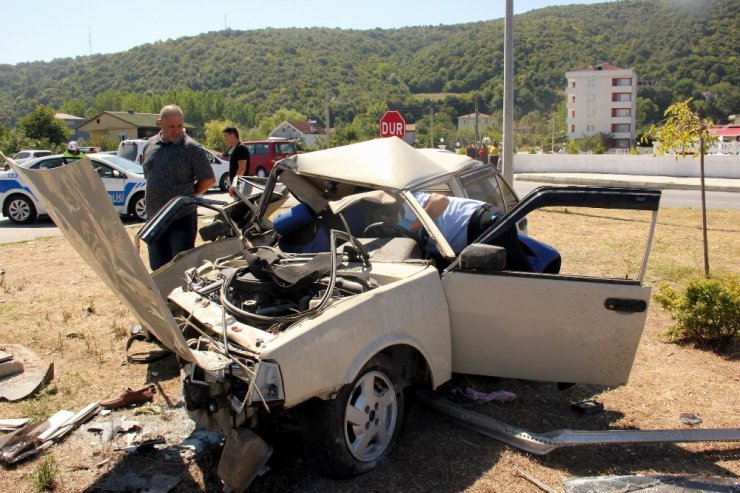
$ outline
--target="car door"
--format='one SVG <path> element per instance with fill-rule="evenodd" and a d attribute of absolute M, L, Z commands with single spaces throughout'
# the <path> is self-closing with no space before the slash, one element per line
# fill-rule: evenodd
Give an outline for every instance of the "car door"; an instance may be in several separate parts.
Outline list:
<path fill-rule="evenodd" d="M 121 212 L 124 208 L 126 204 L 126 192 L 125 188 L 126 182 L 126 177 L 123 173 L 108 165 L 96 160 L 91 160 L 94 169 L 100 177 L 116 211 Z"/>
<path fill-rule="evenodd" d="M 598 273 L 582 275 L 515 272 L 466 267 L 462 254 L 444 271 L 442 280 L 450 311 L 453 372 L 547 381 L 617 385 L 627 381 L 645 322 L 651 289 L 642 285 L 661 192 L 579 187 L 556 188 L 544 187 L 530 194 L 478 239 L 482 243 L 491 243 L 492 239 L 541 207 L 580 207 L 589 211 L 600 210 L 642 211 L 653 219 L 634 223 L 647 229 L 647 243 L 642 259 L 629 259 L 632 264 L 641 266 L 635 280 L 605 276 Z M 601 238 L 583 238 L 597 248 Z M 548 222 L 565 216 L 547 217 Z M 558 233 L 569 233 L 565 225 Z"/>

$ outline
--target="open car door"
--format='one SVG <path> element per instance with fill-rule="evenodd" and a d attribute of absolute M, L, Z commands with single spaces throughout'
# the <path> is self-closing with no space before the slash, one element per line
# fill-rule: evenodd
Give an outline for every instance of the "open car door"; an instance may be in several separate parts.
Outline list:
<path fill-rule="evenodd" d="M 481 268 L 466 268 L 459 258 L 444 271 L 442 281 L 450 309 L 453 372 L 548 381 L 616 385 L 627 381 L 646 319 L 651 289 L 642 285 L 657 216 L 661 191 L 580 187 L 542 187 L 532 192 L 481 236 L 476 243 L 487 243 L 527 216 L 533 237 L 538 233 L 532 215 L 560 207 L 560 214 L 549 214 L 545 221 L 561 220 L 572 214 L 571 208 L 585 208 L 584 217 L 597 217 L 638 226 L 646 231 L 647 240 L 642 259 L 629 259 L 629 263 L 640 268 L 635 280 L 619 276 L 607 277 L 598 272 L 581 274 L 515 272 Z M 571 240 L 611 246 L 595 231 L 577 231 L 572 232 L 581 236 Z M 619 214 L 647 214 L 649 220 L 609 217 L 612 212 Z M 606 259 L 624 262 L 624 256 L 606 257 L 595 255 L 602 262 Z M 569 227 L 564 224 L 558 234 L 568 233 Z M 563 257 L 564 267 L 570 260 L 566 252 Z M 573 263 L 587 264 L 584 258 Z"/>

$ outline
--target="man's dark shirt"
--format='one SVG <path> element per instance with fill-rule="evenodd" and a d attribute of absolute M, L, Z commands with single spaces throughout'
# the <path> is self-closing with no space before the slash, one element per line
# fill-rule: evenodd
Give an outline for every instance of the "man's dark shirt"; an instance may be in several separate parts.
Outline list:
<path fill-rule="evenodd" d="M 230 182 L 236 176 L 238 168 L 238 162 L 241 160 L 246 160 L 246 165 L 244 173 L 245 176 L 249 176 L 250 172 L 250 160 L 249 151 L 246 145 L 239 143 L 233 150 L 230 156 L 229 162 L 230 162 L 229 170 Z"/>
<path fill-rule="evenodd" d="M 183 139 L 172 143 L 166 143 L 161 140 L 161 133 L 149 139 L 144 149 L 143 158 L 144 173 L 147 180 L 146 189 L 146 208 L 147 216 L 151 217 L 172 198 L 177 196 L 194 194 L 195 189 L 194 184 L 198 181 L 214 177 L 213 171 L 205 150 L 200 144 L 186 135 Z M 195 211 L 195 205 L 183 208 L 175 218 L 179 218 Z"/>

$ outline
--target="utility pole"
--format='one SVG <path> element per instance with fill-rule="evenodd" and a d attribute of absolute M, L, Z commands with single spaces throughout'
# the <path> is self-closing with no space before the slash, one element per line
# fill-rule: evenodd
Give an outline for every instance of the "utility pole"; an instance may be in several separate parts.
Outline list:
<path fill-rule="evenodd" d="M 554 153 L 554 144 L 555 126 L 554 122 L 555 118 L 555 114 L 553 112 L 552 117 L 552 125 L 551 144 L 551 153 Z"/>
<path fill-rule="evenodd" d="M 513 88 L 514 77 L 513 62 L 513 0 L 506 0 L 505 21 L 504 60 L 504 95 L 503 126 L 503 163 L 502 170 L 504 178 L 513 185 L 513 109 L 514 105 Z"/>
<path fill-rule="evenodd" d="M 92 49 L 92 42 L 91 31 L 91 27 L 89 27 L 88 30 L 88 39 L 89 55 L 91 55 L 93 54 Z"/>
<path fill-rule="evenodd" d="M 477 97 L 475 99 L 475 137 L 476 147 L 480 141 L 479 130 L 479 113 Z"/>
<path fill-rule="evenodd" d="M 330 103 L 328 95 L 328 91 L 326 88 L 324 92 L 325 112 L 325 125 L 326 145 L 327 150 L 331 147 L 330 136 Z"/>

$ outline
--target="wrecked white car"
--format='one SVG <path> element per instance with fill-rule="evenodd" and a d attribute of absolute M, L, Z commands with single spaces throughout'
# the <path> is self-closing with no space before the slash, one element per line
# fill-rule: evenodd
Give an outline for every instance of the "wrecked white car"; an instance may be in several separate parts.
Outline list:
<path fill-rule="evenodd" d="M 292 156 L 278 163 L 259 194 L 244 181 L 237 200 L 223 207 L 207 200 L 186 197 L 176 198 L 147 223 L 138 236 L 145 242 L 155 237 L 180 205 L 195 202 L 218 210 L 216 220 L 200 229 L 205 242 L 150 275 L 137 254 L 89 163 L 38 172 L 19 170 L 32 184 L 68 240 L 161 342 L 177 354 L 182 363 L 183 390 L 188 410 L 197 423 L 230 436 L 225 453 L 252 453 L 252 466 L 225 481 L 236 489 L 245 487 L 270 454 L 258 433 L 283 418 L 300 423 L 309 457 L 328 474 L 347 477 L 369 470 L 390 453 L 399 429 L 404 406 L 404 389 L 413 385 L 435 389 L 460 373 L 560 382 L 617 385 L 627 382 L 646 318 L 651 289 L 642 285 L 660 197 L 660 191 L 577 187 L 540 187 L 520 201 L 493 168 L 461 155 L 432 149 L 416 150 L 394 137 Z M 569 206 L 647 211 L 653 222 L 647 221 L 645 250 L 635 279 L 561 275 L 559 252 L 526 235 L 526 215 L 544 206 Z M 486 231 L 458 256 L 413 194 L 419 190 L 492 201 L 501 213 Z M 406 205 L 422 223 L 422 239 L 393 224 L 377 224 L 375 210 L 390 204 Z M 496 245 L 496 238 L 515 227 L 533 271 L 507 270 L 505 249 Z M 273 215 L 289 193 L 298 201 L 296 206 Z"/>

